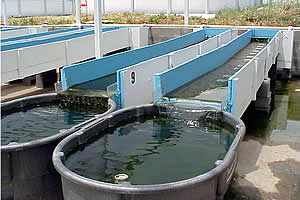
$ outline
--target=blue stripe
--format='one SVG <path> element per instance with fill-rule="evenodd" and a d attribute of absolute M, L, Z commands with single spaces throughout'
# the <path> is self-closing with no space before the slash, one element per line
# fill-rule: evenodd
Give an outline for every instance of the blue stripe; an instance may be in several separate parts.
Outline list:
<path fill-rule="evenodd" d="M 157 57 L 183 48 L 199 42 L 205 40 L 205 34 L 204 30 L 199 30 L 201 31 L 194 32 L 163 42 L 145 47 L 121 53 L 106 57 L 75 65 L 64 67 L 61 72 L 62 78 L 62 86 L 63 90 L 82 83 L 106 76 L 107 75 L 115 72 L 120 69 Z"/>
<path fill-rule="evenodd" d="M 234 55 L 240 50 L 250 43 L 252 34 L 251 30 L 238 37 L 228 44 L 224 45 L 213 51 L 209 52 L 194 59 L 175 68 L 173 68 L 165 72 L 156 74 L 154 81 L 160 81 L 160 83 L 155 83 L 156 87 L 160 86 L 162 88 L 155 88 L 155 95 L 156 101 L 172 91 L 193 80 L 198 77 L 202 76 L 206 73 L 215 69 L 226 62 Z"/>
<path fill-rule="evenodd" d="M 233 114 L 234 114 L 236 109 L 236 80 L 235 80 L 231 78 L 231 79 L 228 80 L 228 92 L 227 101 L 228 101 L 227 103 L 229 107 L 226 108 L 226 112 L 227 111 Z"/>
<path fill-rule="evenodd" d="M 124 79 L 123 81 L 124 75 L 124 71 L 119 70 L 118 72 L 117 70 L 117 82 L 118 96 L 119 108 L 123 108 L 125 104 L 124 101 L 124 95 L 120 95 L 123 94 L 124 94 Z"/>
<path fill-rule="evenodd" d="M 252 29 L 253 31 L 253 37 L 258 38 L 273 38 L 279 31 L 279 30 L 259 29 Z"/>
<path fill-rule="evenodd" d="M 155 102 L 159 102 L 161 98 L 162 96 L 163 98 L 163 85 L 161 83 L 161 76 L 159 75 L 154 75 L 154 100 Z"/>
<path fill-rule="evenodd" d="M 45 36 L 54 34 L 67 32 L 76 30 L 80 30 L 79 29 L 77 26 L 76 28 L 72 28 L 66 29 L 55 31 L 46 32 L 33 34 L 29 34 L 21 36 L 8 38 L 7 39 L 3 39 L 2 38 L 1 43 L 14 41 L 26 39 L 29 39 L 37 37 Z"/>
<path fill-rule="evenodd" d="M 0 32 L 10 31 L 14 30 L 23 29 L 29 28 L 27 27 L 12 27 L 10 28 L 0 29 Z"/>
<path fill-rule="evenodd" d="M 214 37 L 212 36 L 218 35 L 226 31 L 231 30 L 227 28 L 208 28 L 203 30 L 205 30 L 206 37 L 209 38 Z"/>
<path fill-rule="evenodd" d="M 231 102 L 230 102 L 232 106 L 231 107 L 231 113 L 234 114 L 235 114 L 236 106 L 236 95 L 237 81 L 234 79 L 232 79 L 232 93 Z"/>
<path fill-rule="evenodd" d="M 22 48 L 38 45 L 62 41 L 75 38 L 81 37 L 94 34 L 94 30 L 83 30 L 82 32 L 67 34 L 68 35 L 59 36 L 43 39 L 35 40 L 33 41 L 16 43 L 4 45 L 1 47 L 1 51 L 5 51 Z M 113 30 L 118 28 L 115 27 L 111 27 L 113 28 L 103 28 L 103 32 Z"/>

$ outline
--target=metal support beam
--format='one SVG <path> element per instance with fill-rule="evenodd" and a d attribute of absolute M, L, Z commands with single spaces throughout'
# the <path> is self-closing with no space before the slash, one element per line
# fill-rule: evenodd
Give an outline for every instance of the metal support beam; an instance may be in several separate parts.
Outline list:
<path fill-rule="evenodd" d="M 189 0 L 185 0 L 185 5 L 184 20 L 184 24 L 187 25 L 189 24 Z"/>
<path fill-rule="evenodd" d="M 76 23 L 79 27 L 81 25 L 80 18 L 80 0 L 75 0 L 76 14 Z"/>
<path fill-rule="evenodd" d="M 106 11 L 105 6 L 105 0 L 102 0 L 102 14 L 105 14 Z"/>
<path fill-rule="evenodd" d="M 2 1 L 2 6 L 3 12 L 2 10 L 3 14 L 4 24 L 6 27 L 8 24 L 8 22 L 7 9 L 6 2 L 3 0 Z"/>
<path fill-rule="evenodd" d="M 64 16 L 65 12 L 65 0 L 62 0 L 62 13 Z"/>
<path fill-rule="evenodd" d="M 94 0 L 94 13 L 95 35 L 95 56 L 96 58 L 100 58 L 103 57 L 103 49 L 102 26 L 102 0 Z"/>
<path fill-rule="evenodd" d="M 21 0 L 17 0 L 17 5 L 18 15 L 20 18 L 22 14 L 21 13 Z"/>
<path fill-rule="evenodd" d="M 135 7 L 134 9 L 135 5 L 135 1 L 134 3 L 135 0 L 131 0 L 131 8 L 130 6 L 131 10 L 131 13 L 134 13 L 135 11 Z"/>
<path fill-rule="evenodd" d="M 47 6 L 47 0 L 44 0 L 44 15 L 48 15 L 48 12 L 47 9 L 48 11 Z"/>
<path fill-rule="evenodd" d="M 235 0 L 235 4 L 236 10 L 240 10 L 240 7 L 239 0 Z"/>
<path fill-rule="evenodd" d="M 168 4 L 167 13 L 168 15 L 172 13 L 172 0 L 168 0 Z"/>
<path fill-rule="evenodd" d="M 205 9 L 205 14 L 209 14 L 209 0 L 206 0 Z"/>

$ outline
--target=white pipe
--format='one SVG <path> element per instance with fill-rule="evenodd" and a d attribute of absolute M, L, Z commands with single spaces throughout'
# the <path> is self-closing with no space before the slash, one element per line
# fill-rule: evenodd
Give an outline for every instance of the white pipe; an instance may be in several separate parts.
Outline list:
<path fill-rule="evenodd" d="M 105 0 L 102 0 L 102 14 L 105 14 L 106 10 L 105 9 Z"/>
<path fill-rule="evenodd" d="M 209 0 L 206 0 L 205 9 L 205 14 L 209 14 Z"/>
<path fill-rule="evenodd" d="M 65 12 L 65 4 L 64 0 L 62 0 L 62 13 L 64 16 Z"/>
<path fill-rule="evenodd" d="M 81 25 L 80 18 L 80 2 L 82 1 L 78 0 L 75 0 L 76 14 L 76 23 L 79 27 Z"/>
<path fill-rule="evenodd" d="M 47 11 L 48 13 L 47 8 L 47 0 L 44 0 L 44 15 L 47 15 Z"/>
<path fill-rule="evenodd" d="M 103 57 L 103 44 L 102 39 L 103 41 L 102 34 L 102 5 L 101 7 L 102 0 L 94 0 L 94 20 L 95 28 L 94 26 L 95 32 L 95 56 L 96 58 L 100 58 Z"/>
<path fill-rule="evenodd" d="M 240 7 L 239 0 L 236 0 L 235 3 L 236 10 L 240 10 Z"/>
<path fill-rule="evenodd" d="M 134 0 L 131 0 L 131 13 L 134 13 L 134 9 L 135 11 L 134 6 L 135 6 L 134 3 L 135 3 Z"/>
<path fill-rule="evenodd" d="M 189 0 L 185 0 L 185 5 L 184 20 L 184 24 L 187 25 L 189 24 Z"/>
<path fill-rule="evenodd" d="M 167 13 L 168 15 L 172 13 L 172 0 L 168 0 L 168 4 Z"/>
<path fill-rule="evenodd" d="M 18 16 L 21 17 L 22 13 L 21 15 L 21 0 L 18 0 L 17 3 Z"/>
<path fill-rule="evenodd" d="M 2 0 L 3 12 L 4 25 L 7 26 L 8 24 L 7 9 L 6 2 L 3 0 Z"/>

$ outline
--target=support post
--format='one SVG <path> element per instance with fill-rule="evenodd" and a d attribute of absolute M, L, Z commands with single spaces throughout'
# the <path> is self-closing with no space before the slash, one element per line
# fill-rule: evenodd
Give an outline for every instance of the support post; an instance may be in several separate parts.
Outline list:
<path fill-rule="evenodd" d="M 2 5 L 3 13 L 4 25 L 7 26 L 8 24 L 8 23 L 7 8 L 5 0 L 2 0 Z"/>
<path fill-rule="evenodd" d="M 130 6 L 131 10 L 131 11 L 129 12 L 134 13 L 135 8 L 134 10 L 135 4 L 134 0 L 131 0 L 131 8 Z"/>
<path fill-rule="evenodd" d="M 168 0 L 168 4 L 167 13 L 169 16 L 172 12 L 172 0 Z"/>
<path fill-rule="evenodd" d="M 65 12 L 65 0 L 62 0 L 62 13 L 64 16 Z"/>
<path fill-rule="evenodd" d="M 235 0 L 235 4 L 236 10 L 240 10 L 240 7 L 239 0 Z"/>
<path fill-rule="evenodd" d="M 81 25 L 80 18 L 80 0 L 75 0 L 76 14 L 76 23 L 79 27 Z"/>
<path fill-rule="evenodd" d="M 20 18 L 22 14 L 21 13 L 21 0 L 17 0 L 17 5 L 18 15 Z"/>
<path fill-rule="evenodd" d="M 209 14 L 209 0 L 206 0 L 205 9 L 205 14 Z"/>
<path fill-rule="evenodd" d="M 95 56 L 96 58 L 100 58 L 103 57 L 103 50 L 102 33 L 102 0 L 94 0 L 94 13 L 95 33 Z"/>
<path fill-rule="evenodd" d="M 47 6 L 47 0 L 44 0 L 44 14 L 45 16 L 48 15 Z"/>
<path fill-rule="evenodd" d="M 189 0 L 185 0 L 185 5 L 184 20 L 184 24 L 187 25 L 189 24 Z"/>
<path fill-rule="evenodd" d="M 105 6 L 105 0 L 102 0 L 102 14 L 105 14 L 106 11 Z"/>

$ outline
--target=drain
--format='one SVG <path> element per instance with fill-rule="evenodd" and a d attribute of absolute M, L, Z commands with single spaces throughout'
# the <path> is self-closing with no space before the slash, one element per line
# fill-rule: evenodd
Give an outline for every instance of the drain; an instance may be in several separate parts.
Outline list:
<path fill-rule="evenodd" d="M 126 181 L 128 179 L 128 175 L 126 174 L 116 174 L 118 175 L 114 175 L 116 176 L 114 177 L 117 182 Z"/>

